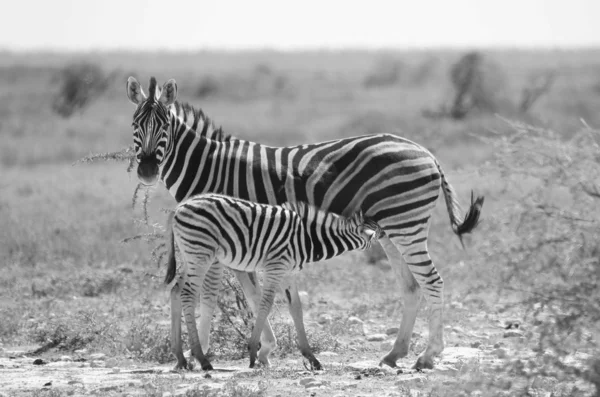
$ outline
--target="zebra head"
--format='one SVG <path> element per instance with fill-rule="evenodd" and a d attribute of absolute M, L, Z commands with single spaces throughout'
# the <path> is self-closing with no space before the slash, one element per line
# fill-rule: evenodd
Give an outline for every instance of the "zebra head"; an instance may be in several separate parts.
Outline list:
<path fill-rule="evenodd" d="M 138 107 L 133 116 L 133 135 L 134 147 L 138 164 L 137 173 L 139 180 L 146 185 L 153 185 L 157 182 L 159 175 L 159 168 L 164 161 L 166 152 L 168 148 L 170 120 L 168 107 L 175 102 L 177 95 L 177 86 L 174 79 L 167 81 L 160 90 L 157 86 L 156 78 L 151 77 L 149 87 L 149 96 L 145 94 L 139 82 L 132 76 L 127 81 L 127 95 L 129 100 Z"/>
<path fill-rule="evenodd" d="M 359 248 L 362 250 L 367 250 L 371 247 L 374 242 L 383 236 L 383 229 L 374 221 L 368 218 L 365 218 L 361 210 L 360 212 L 354 215 L 349 221 L 354 224 L 357 233 L 365 243 L 363 247 Z"/>

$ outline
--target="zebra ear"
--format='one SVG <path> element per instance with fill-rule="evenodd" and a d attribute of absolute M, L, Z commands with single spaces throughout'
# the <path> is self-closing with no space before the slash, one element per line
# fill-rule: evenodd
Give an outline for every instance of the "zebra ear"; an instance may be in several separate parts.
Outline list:
<path fill-rule="evenodd" d="M 362 232 L 366 237 L 368 241 L 372 241 L 377 236 L 377 232 L 374 230 L 368 227 L 364 227 L 363 231 Z"/>
<path fill-rule="evenodd" d="M 364 223 L 364 215 L 362 210 L 359 210 L 357 214 L 357 218 L 360 224 Z"/>
<path fill-rule="evenodd" d="M 127 97 L 133 104 L 138 105 L 146 99 L 147 97 L 143 91 L 140 84 L 133 76 L 128 78 L 126 86 L 127 92 Z"/>
<path fill-rule="evenodd" d="M 159 99 L 165 106 L 169 106 L 173 104 L 177 97 L 177 85 L 175 79 L 169 79 L 163 86 L 161 94 Z"/>

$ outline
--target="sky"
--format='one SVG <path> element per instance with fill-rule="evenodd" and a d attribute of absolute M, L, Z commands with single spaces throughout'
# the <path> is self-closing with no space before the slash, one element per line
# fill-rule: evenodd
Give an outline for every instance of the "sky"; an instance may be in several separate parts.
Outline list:
<path fill-rule="evenodd" d="M 600 0 L 380 0 L 357 1 L 319 0 L 288 1 L 282 0 L 146 0 L 11 0 L 2 3 L 3 20 L 0 26 L 0 49 L 77 51 L 84 50 L 135 50 L 264 49 L 293 50 L 297 49 L 390 48 L 502 47 L 517 48 L 562 48 L 600 46 Z"/>

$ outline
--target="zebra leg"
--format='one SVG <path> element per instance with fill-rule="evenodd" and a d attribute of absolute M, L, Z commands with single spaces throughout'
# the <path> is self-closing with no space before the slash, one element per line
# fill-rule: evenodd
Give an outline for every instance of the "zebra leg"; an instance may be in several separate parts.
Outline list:
<path fill-rule="evenodd" d="M 170 293 L 171 305 L 171 350 L 177 359 L 177 363 L 174 370 L 187 369 L 188 365 L 183 353 L 182 347 L 181 330 L 181 316 L 182 312 L 181 303 L 181 279 L 175 283 Z"/>
<path fill-rule="evenodd" d="M 254 315 L 257 316 L 262 295 L 262 291 L 257 278 L 256 272 L 247 272 L 234 270 L 232 269 L 238 280 L 239 281 L 245 296 Z M 260 350 L 258 356 L 258 361 L 265 366 L 270 366 L 269 356 L 271 352 L 276 346 L 277 342 L 268 319 L 266 319 L 262 335 L 260 340 L 261 344 Z"/>
<path fill-rule="evenodd" d="M 398 333 L 394 344 L 392 348 L 381 360 L 380 365 L 385 364 L 391 367 L 396 367 L 396 361 L 401 358 L 405 357 L 408 353 L 413 330 L 418 312 L 420 299 L 420 290 L 419 285 L 408 266 L 403 259 L 400 252 L 388 237 L 384 237 L 379 240 L 390 262 L 392 268 L 396 276 L 397 281 L 401 284 L 401 288 L 404 300 L 402 319 Z"/>
<path fill-rule="evenodd" d="M 187 270 L 184 274 L 181 297 L 182 305 L 188 331 L 189 343 L 191 348 L 192 356 L 196 358 L 200 363 L 203 370 L 213 370 L 212 366 L 204 354 L 200 342 L 196 326 L 195 311 L 200 286 L 202 285 L 209 266 L 203 264 L 205 261 L 200 260 L 200 265 L 192 265 L 188 262 Z"/>
<path fill-rule="evenodd" d="M 415 363 L 414 368 L 419 369 L 425 368 L 429 369 L 433 368 L 433 358 L 441 353 L 444 349 L 443 336 L 443 281 L 431 259 L 427 249 L 426 239 L 425 241 L 408 245 L 404 245 L 403 256 L 410 270 L 422 289 L 428 301 L 430 307 L 429 324 L 429 340 L 425 352 L 420 355 Z"/>
<path fill-rule="evenodd" d="M 299 348 L 303 356 L 309 360 L 312 369 L 317 370 L 323 369 L 320 363 L 314 355 L 309 345 L 304 326 L 302 304 L 300 300 L 296 281 L 294 277 L 291 275 L 286 278 L 283 288 L 288 304 L 289 311 L 295 326 L 297 335 Z"/>
<path fill-rule="evenodd" d="M 264 274 L 264 283 L 262 296 L 258 310 L 256 313 L 256 321 L 249 341 L 250 361 L 250 368 L 254 367 L 256 361 L 259 342 L 264 327 L 273 304 L 275 295 L 280 286 L 285 270 L 284 266 L 270 265 L 267 267 Z"/>
<path fill-rule="evenodd" d="M 218 295 L 220 289 L 224 266 L 219 262 L 217 261 L 212 264 L 205 277 L 202 288 L 202 295 L 200 301 L 199 339 L 201 345 L 206 352 L 208 352 L 210 344 L 210 338 L 211 322 L 214 310 L 216 306 Z"/>

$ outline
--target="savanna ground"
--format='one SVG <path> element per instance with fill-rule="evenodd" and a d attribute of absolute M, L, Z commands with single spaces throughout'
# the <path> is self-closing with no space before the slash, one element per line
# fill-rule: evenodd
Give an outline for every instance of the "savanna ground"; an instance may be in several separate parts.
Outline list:
<path fill-rule="evenodd" d="M 600 112 L 600 51 L 569 52 L 484 52 L 481 70 L 467 86 L 466 113 L 452 108 L 458 84 L 451 84 L 450 70 L 463 54 L 456 52 L 363 52 L 136 54 L 3 54 L 0 58 L 0 162 L 3 171 L 0 186 L 0 256 L 0 394 L 13 396 L 112 395 L 271 396 L 537 395 L 542 396 L 594 395 L 600 376 L 598 349 L 600 317 L 598 222 L 596 176 L 599 170 Z M 92 153 L 117 151 L 131 145 L 133 107 L 125 97 L 125 80 L 133 74 L 146 86 L 150 76 L 177 79 L 180 99 L 200 107 L 231 135 L 273 145 L 288 145 L 377 132 L 394 132 L 425 145 L 439 158 L 465 206 L 472 189 L 486 197 L 482 224 L 465 241 L 465 251 L 450 229 L 444 204 L 437 204 L 429 247 L 446 285 L 445 350 L 435 369 L 416 372 L 410 368 L 427 342 L 426 303 L 422 304 L 409 355 L 398 363 L 401 370 L 376 367 L 400 322 L 402 298 L 386 260 L 377 248 L 310 266 L 300 274 L 308 336 L 326 371 L 310 372 L 294 345 L 294 332 L 284 303 L 280 300 L 271 318 L 280 342 L 270 369 L 249 370 L 244 340 L 250 331 L 247 315 L 227 285 L 213 323 L 212 360 L 218 371 L 168 372 L 174 365 L 168 345 L 169 296 L 161 282 L 164 270 L 151 251 L 160 241 L 124 240 L 136 235 L 158 233 L 166 215 L 160 210 L 175 205 L 162 185 L 150 190 L 149 222 L 143 221 L 143 190 L 132 209 L 132 197 L 138 181 L 123 162 L 73 163 Z M 62 92 L 70 75 L 81 73 L 82 61 L 98 67 L 79 84 L 94 86 L 85 94 Z M 534 90 L 540 79 L 547 84 L 536 101 L 522 105 L 525 89 Z M 70 109 L 68 99 L 83 106 Z"/>

